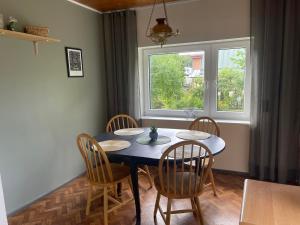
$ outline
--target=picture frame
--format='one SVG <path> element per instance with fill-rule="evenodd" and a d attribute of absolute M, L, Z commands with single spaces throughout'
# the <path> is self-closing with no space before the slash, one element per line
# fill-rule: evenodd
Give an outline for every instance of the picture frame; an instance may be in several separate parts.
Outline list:
<path fill-rule="evenodd" d="M 69 47 L 65 47 L 66 60 L 67 66 L 68 77 L 76 78 L 80 77 L 84 77 L 83 63 L 82 54 L 82 49 L 78 48 Z"/>

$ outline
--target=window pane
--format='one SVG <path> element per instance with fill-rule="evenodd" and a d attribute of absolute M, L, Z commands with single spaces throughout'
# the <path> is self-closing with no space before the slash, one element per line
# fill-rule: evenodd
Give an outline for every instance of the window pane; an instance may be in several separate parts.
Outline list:
<path fill-rule="evenodd" d="M 205 54 L 203 50 L 198 52 L 190 52 L 153 55 L 149 56 L 150 80 L 150 109 L 169 109 L 173 110 L 196 109 L 203 109 L 204 105 L 204 72 Z"/>
<path fill-rule="evenodd" d="M 218 60 L 217 95 L 217 111 L 225 111 L 244 112 L 244 83 L 246 72 L 246 48 L 237 48 L 235 49 L 223 49 L 218 51 Z"/>

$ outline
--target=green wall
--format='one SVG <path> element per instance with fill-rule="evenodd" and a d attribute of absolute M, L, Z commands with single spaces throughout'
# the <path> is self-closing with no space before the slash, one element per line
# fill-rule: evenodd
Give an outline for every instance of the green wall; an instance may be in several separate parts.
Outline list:
<path fill-rule="evenodd" d="M 103 68 L 101 15 L 63 0 L 0 0 L 0 12 L 7 17 L 11 15 L 17 18 L 22 26 L 26 24 L 48 26 L 50 30 L 50 36 L 62 39 L 61 43 L 40 45 L 40 56 L 34 56 L 32 45 L 33 43 L 0 37 L 0 171 L 2 178 L 7 209 L 8 213 L 13 212 L 84 172 L 84 166 L 75 142 L 77 134 L 84 131 L 92 134 L 96 134 L 103 130 L 106 120 L 104 80 L 102 68 Z M 65 46 L 82 48 L 85 78 L 67 78 L 66 62 L 64 50 Z"/>

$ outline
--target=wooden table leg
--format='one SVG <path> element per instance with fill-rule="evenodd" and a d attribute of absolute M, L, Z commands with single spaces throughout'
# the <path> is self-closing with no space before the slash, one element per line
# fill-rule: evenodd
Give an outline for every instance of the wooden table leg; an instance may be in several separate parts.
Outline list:
<path fill-rule="evenodd" d="M 133 160 L 131 160 L 130 163 L 131 176 L 133 188 L 135 202 L 136 212 L 136 225 L 140 225 L 141 223 L 141 213 L 140 202 L 139 193 L 138 176 L 138 168 L 137 163 Z"/>

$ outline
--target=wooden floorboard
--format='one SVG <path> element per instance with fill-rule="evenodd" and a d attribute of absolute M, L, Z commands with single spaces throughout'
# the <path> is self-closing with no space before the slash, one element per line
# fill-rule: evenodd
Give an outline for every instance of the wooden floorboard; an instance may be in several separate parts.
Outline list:
<path fill-rule="evenodd" d="M 20 212 L 8 218 L 9 225 L 98 225 L 103 224 L 102 215 L 101 199 L 93 203 L 90 216 L 86 216 L 85 212 L 88 184 L 86 178 L 82 176 L 65 185 L 54 192 L 37 201 Z M 242 193 L 244 178 L 237 175 L 229 175 L 216 173 L 215 176 L 218 193 L 218 197 L 214 197 L 210 189 L 206 190 L 204 194 L 199 197 L 205 224 L 206 225 L 238 225 L 242 198 Z M 155 188 L 146 191 L 147 183 L 147 179 L 141 178 L 140 180 L 141 190 L 140 188 L 142 211 L 142 225 L 154 225 L 153 212 L 156 194 Z M 117 211 L 116 214 L 109 214 L 109 225 L 130 225 L 135 224 L 135 208 L 133 202 Z M 194 225 L 198 224 L 192 214 L 171 215 L 171 224 L 178 225 Z M 178 200 L 173 203 L 172 208 L 177 209 L 186 207 L 190 207 L 190 201 Z M 124 185 L 125 196 L 130 194 L 128 186 Z M 158 224 L 164 224 L 158 213 Z M 161 202 L 163 208 L 166 208 L 164 197 Z"/>

